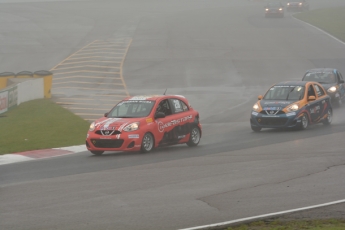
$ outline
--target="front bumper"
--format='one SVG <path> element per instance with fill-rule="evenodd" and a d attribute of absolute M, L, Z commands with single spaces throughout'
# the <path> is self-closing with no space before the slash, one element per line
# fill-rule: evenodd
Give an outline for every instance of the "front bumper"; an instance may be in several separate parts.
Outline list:
<path fill-rule="evenodd" d="M 139 132 L 125 132 L 120 134 L 108 136 L 99 135 L 94 132 L 89 131 L 87 135 L 86 142 L 86 146 L 89 151 L 139 151 L 141 148 L 141 144 L 143 135 Z"/>
<path fill-rule="evenodd" d="M 301 115 L 296 112 L 291 112 L 286 114 L 268 115 L 267 115 L 253 111 L 252 111 L 250 119 L 250 122 L 251 126 L 255 127 L 266 128 L 290 128 L 299 127 L 301 124 Z"/>

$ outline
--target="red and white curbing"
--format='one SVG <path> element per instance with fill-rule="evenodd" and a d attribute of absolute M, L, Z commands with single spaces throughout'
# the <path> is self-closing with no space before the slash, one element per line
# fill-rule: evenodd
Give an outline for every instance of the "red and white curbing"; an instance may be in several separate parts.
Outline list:
<path fill-rule="evenodd" d="M 78 146 L 74 146 L 57 148 L 47 149 L 28 151 L 16 153 L 0 155 L 0 165 L 2 165 L 20 162 L 38 159 L 49 158 L 54 157 L 71 154 L 80 152 L 87 151 L 86 146 L 84 145 L 80 145 Z"/>

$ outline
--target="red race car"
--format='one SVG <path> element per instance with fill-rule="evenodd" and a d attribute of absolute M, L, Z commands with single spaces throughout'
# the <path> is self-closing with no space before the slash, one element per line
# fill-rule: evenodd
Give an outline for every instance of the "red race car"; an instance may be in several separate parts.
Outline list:
<path fill-rule="evenodd" d="M 199 121 L 199 113 L 191 107 L 185 97 L 178 95 L 150 95 L 148 96 L 140 96 L 128 97 L 120 102 L 101 118 L 92 123 L 87 134 L 86 142 L 86 146 L 89 151 L 96 155 L 101 155 L 105 151 L 136 151 L 149 152 L 155 147 L 179 144 L 185 143 L 189 146 L 198 146 L 202 132 L 201 125 Z"/>

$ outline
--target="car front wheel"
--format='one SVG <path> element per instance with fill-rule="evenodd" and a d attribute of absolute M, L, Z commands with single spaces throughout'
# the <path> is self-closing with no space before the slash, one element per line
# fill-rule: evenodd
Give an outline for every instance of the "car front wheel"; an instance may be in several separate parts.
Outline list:
<path fill-rule="evenodd" d="M 141 148 L 141 152 L 146 153 L 151 151 L 154 147 L 154 138 L 152 134 L 150 133 L 146 133 L 143 138 L 142 141 Z"/>
<path fill-rule="evenodd" d="M 200 141 L 201 135 L 199 128 L 197 126 L 193 126 L 190 133 L 190 137 L 188 143 L 187 141 L 187 145 L 190 147 L 193 147 L 198 145 Z"/>
<path fill-rule="evenodd" d="M 307 128 L 309 124 L 309 120 L 307 114 L 304 113 L 302 116 L 301 121 L 300 130 L 303 130 Z"/>
<path fill-rule="evenodd" d="M 330 125 L 333 119 L 333 114 L 331 109 L 329 109 L 327 115 L 327 117 L 323 122 L 324 125 Z"/>

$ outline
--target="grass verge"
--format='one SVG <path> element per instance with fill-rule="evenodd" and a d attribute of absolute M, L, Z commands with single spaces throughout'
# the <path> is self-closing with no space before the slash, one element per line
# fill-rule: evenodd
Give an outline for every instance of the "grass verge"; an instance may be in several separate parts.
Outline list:
<path fill-rule="evenodd" d="M 0 138 L 1 142 L 0 147 L 0 154 L 10 153 L 41 149 L 80 145 L 85 143 L 86 136 L 90 123 L 58 105 L 48 99 L 39 99 L 20 104 L 19 106 L 0 116 L 0 128 L 1 126 Z"/>
<path fill-rule="evenodd" d="M 306 22 L 311 24 L 323 30 L 332 35 L 345 42 L 345 7 L 339 7 L 337 8 L 333 8 L 319 9 L 296 14 L 293 16 L 295 17 Z"/>
<path fill-rule="evenodd" d="M 226 230 L 345 230 L 345 220 L 327 219 L 325 220 L 309 220 L 287 221 L 259 221 L 251 223 L 245 225 L 241 225 L 227 228 Z"/>

